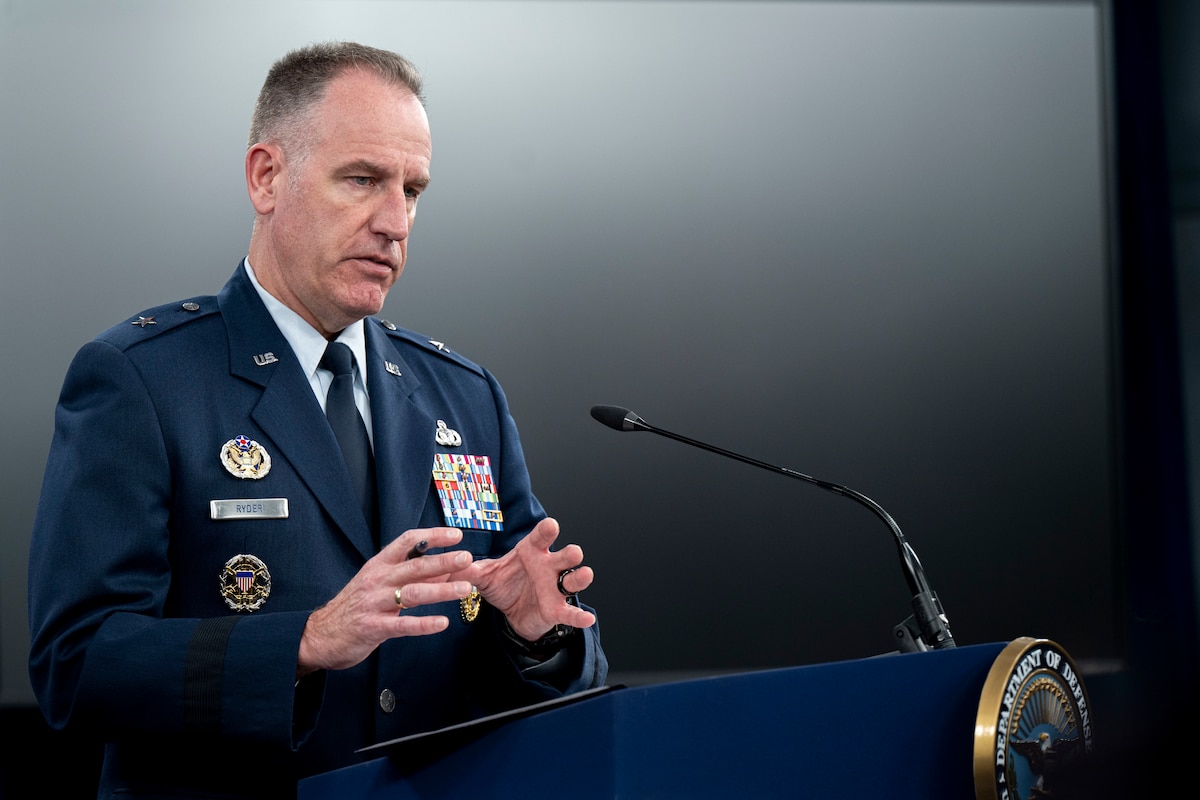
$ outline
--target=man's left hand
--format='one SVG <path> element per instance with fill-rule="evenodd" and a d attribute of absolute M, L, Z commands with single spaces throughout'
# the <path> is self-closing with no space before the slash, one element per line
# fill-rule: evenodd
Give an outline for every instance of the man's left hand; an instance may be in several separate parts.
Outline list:
<path fill-rule="evenodd" d="M 474 584 L 487 602 L 504 614 L 514 633 L 529 641 L 536 641 L 559 623 L 578 628 L 590 627 L 596 620 L 594 614 L 567 603 L 565 593 L 574 594 L 585 590 L 593 582 L 594 574 L 590 567 L 582 566 L 583 552 L 579 545 L 571 544 L 557 551 L 549 550 L 561 531 L 558 524 L 552 517 L 541 520 L 510 552 L 499 558 L 477 561 L 466 569 L 452 576 L 455 580 L 466 580 Z"/>

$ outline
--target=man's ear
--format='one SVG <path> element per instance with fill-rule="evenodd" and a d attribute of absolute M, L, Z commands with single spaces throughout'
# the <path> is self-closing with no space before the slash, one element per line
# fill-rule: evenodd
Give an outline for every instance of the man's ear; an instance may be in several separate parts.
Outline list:
<path fill-rule="evenodd" d="M 257 213 L 263 215 L 271 213 L 275 207 L 278 184 L 282 180 L 283 156 L 281 150 L 275 145 L 259 143 L 252 146 L 247 153 L 245 161 L 246 182 L 249 198 Z"/>

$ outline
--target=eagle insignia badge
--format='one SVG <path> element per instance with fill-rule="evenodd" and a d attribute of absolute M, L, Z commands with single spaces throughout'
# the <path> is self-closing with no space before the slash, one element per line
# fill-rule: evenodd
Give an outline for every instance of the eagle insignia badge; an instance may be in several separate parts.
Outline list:
<path fill-rule="evenodd" d="M 230 474 L 241 479 L 261 479 L 267 475 L 271 467 L 271 459 L 266 450 L 257 442 L 243 435 L 239 435 L 222 445 L 220 453 L 221 463 Z"/>

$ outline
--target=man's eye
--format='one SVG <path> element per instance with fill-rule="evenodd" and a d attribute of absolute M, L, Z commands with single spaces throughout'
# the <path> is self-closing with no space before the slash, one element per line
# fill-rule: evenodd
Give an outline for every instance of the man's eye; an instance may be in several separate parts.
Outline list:
<path fill-rule="evenodd" d="M 355 176 L 350 179 L 357 185 L 365 187 L 370 187 L 375 185 L 375 179 L 367 176 Z"/>

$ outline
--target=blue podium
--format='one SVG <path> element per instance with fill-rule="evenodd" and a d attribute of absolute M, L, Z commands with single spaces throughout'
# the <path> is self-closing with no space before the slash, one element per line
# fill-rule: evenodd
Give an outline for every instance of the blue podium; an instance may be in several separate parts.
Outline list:
<path fill-rule="evenodd" d="M 641 687 L 614 687 L 511 715 L 375 746 L 379 758 L 301 781 L 299 800 L 478 798 L 870 798 L 959 799 L 976 797 L 972 763 L 977 713 L 985 680 L 1004 642 L 709 678 Z"/>

